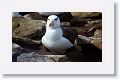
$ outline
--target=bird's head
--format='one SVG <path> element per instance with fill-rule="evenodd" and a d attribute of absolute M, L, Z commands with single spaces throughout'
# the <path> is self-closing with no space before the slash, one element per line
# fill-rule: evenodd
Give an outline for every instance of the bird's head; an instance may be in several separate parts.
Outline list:
<path fill-rule="evenodd" d="M 47 20 L 47 25 L 46 23 L 47 28 L 55 29 L 56 28 L 60 28 L 60 19 L 55 15 L 50 15 Z"/>

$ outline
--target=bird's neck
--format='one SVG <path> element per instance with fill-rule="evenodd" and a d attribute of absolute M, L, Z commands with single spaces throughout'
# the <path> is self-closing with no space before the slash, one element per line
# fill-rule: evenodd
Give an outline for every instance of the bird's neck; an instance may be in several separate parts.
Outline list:
<path fill-rule="evenodd" d="M 53 41 L 55 41 L 61 39 L 62 35 L 63 37 L 63 32 L 61 28 L 52 29 L 50 28 L 46 28 L 46 31 L 45 36 L 48 40 Z"/>

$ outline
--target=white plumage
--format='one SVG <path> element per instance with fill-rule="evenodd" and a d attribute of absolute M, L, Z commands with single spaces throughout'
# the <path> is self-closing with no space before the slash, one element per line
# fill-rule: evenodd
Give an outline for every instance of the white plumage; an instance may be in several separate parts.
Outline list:
<path fill-rule="evenodd" d="M 42 38 L 42 44 L 47 48 L 51 50 L 57 50 L 55 51 L 60 50 L 58 51 L 62 50 L 65 50 L 73 46 L 73 45 L 69 40 L 64 37 L 63 36 L 63 32 L 60 26 L 60 22 L 59 18 L 55 15 L 50 15 L 52 16 L 49 16 L 47 21 L 46 28 L 46 32 L 44 36 Z"/>

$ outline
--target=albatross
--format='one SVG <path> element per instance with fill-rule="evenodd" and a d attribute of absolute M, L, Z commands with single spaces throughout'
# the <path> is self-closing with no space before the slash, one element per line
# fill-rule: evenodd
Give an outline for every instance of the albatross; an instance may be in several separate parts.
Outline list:
<path fill-rule="evenodd" d="M 46 29 L 46 33 L 45 34 L 42 38 L 42 44 L 47 48 L 52 51 L 62 51 L 63 49 L 63 51 L 68 49 L 74 46 L 73 45 L 70 41 L 68 41 L 70 40 L 64 37 L 63 36 L 63 32 L 60 25 L 60 19 L 55 15 L 50 15 L 47 20 Z"/>

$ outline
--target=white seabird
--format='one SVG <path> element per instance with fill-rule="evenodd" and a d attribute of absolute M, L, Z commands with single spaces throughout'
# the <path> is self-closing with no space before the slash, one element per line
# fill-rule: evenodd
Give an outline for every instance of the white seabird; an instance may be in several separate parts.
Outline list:
<path fill-rule="evenodd" d="M 47 48 L 50 50 L 58 51 L 57 50 L 59 51 L 64 50 L 65 50 L 71 47 L 73 47 L 73 45 L 67 38 L 63 37 L 63 32 L 60 26 L 60 20 L 56 15 L 52 15 L 48 17 L 46 27 L 46 32 L 44 36 L 42 38 L 42 44 Z"/>

